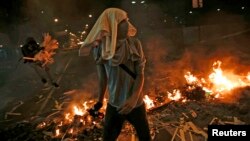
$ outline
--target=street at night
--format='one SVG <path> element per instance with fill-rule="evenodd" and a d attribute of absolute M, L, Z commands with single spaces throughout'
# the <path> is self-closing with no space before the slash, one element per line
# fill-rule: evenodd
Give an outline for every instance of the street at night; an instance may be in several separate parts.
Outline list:
<path fill-rule="evenodd" d="M 148 127 L 148 133 L 151 141 L 206 141 L 232 137 L 244 141 L 249 139 L 250 123 L 250 43 L 250 9 L 248 0 L 104 0 L 13 0 L 1 0 L 0 5 L 0 136 L 2 140 L 11 141 L 103 141 L 115 139 L 117 141 L 147 141 L 147 130 L 142 127 Z M 132 62 L 132 72 L 128 63 L 123 67 L 124 60 L 117 64 L 119 59 L 129 54 L 128 60 Z M 143 126 L 144 113 L 134 112 L 144 106 L 146 122 L 148 126 Z M 111 108 L 116 109 L 118 116 L 111 121 Z M 117 117 L 124 121 L 121 125 L 121 130 L 118 129 Z M 125 40 L 121 37 L 124 26 L 126 34 Z M 140 42 L 133 45 L 133 38 Z M 124 21 L 128 23 L 127 27 L 122 25 Z M 127 98 L 124 103 L 118 103 L 125 98 Z M 36 47 L 35 51 L 30 49 L 29 47 Z M 120 47 L 127 47 L 123 51 Z M 138 61 L 136 55 L 140 57 Z M 221 138 L 216 136 L 225 136 Z M 119 54 L 124 51 L 123 55 Z"/>

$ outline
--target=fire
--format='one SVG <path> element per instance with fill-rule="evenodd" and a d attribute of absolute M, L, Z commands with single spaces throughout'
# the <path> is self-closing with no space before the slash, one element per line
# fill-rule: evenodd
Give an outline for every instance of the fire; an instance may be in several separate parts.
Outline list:
<path fill-rule="evenodd" d="M 185 77 L 188 84 L 198 83 L 196 82 L 198 82 L 198 78 L 196 78 L 193 74 L 192 76 L 191 72 L 186 72 L 188 73 L 183 76 Z"/>
<path fill-rule="evenodd" d="M 230 91 L 235 88 L 245 86 L 250 86 L 250 72 L 245 76 L 240 76 L 230 72 L 223 70 L 221 67 L 222 61 L 216 61 L 213 65 L 213 71 L 208 75 L 207 79 L 203 78 L 199 78 L 194 75 L 190 72 L 187 72 L 184 76 L 188 85 L 183 89 L 174 89 L 172 92 L 168 91 L 164 91 L 164 95 L 161 98 L 169 100 L 185 102 L 190 99 L 186 98 L 188 93 L 189 94 L 193 95 L 192 91 L 196 91 L 198 87 L 198 92 L 202 91 L 201 94 L 211 95 L 214 98 L 221 98 L 225 96 Z M 65 112 L 63 119 L 55 124 L 57 124 L 56 128 L 53 128 L 54 137 L 57 138 L 66 133 L 71 134 L 71 136 L 75 135 L 79 132 L 86 127 L 91 126 L 98 126 L 101 120 L 97 120 L 89 115 L 88 114 L 87 110 L 94 105 L 95 101 L 89 99 L 89 101 L 74 103 L 69 106 L 69 111 Z M 152 99 L 146 94 L 143 99 L 146 105 L 146 109 L 148 110 L 158 106 L 157 101 L 161 101 L 156 98 Z M 99 110 L 103 113 L 106 109 L 108 100 L 105 97 L 103 107 Z M 37 126 L 39 128 L 43 128 L 50 124 L 43 122 Z M 63 125 L 67 125 L 71 127 L 65 131 Z"/>
<path fill-rule="evenodd" d="M 246 77 L 249 82 L 250 80 L 250 73 L 249 71 L 247 76 L 248 77 Z"/>
<path fill-rule="evenodd" d="M 244 77 L 228 72 L 223 71 L 221 68 L 222 61 L 216 61 L 213 65 L 213 70 L 214 72 L 209 75 L 209 79 L 212 84 L 213 84 L 212 91 L 217 94 L 222 94 L 231 90 L 238 87 L 242 87 L 247 86 L 250 84 L 249 81 L 250 75 L 245 76 L 245 80 L 243 80 Z"/>
<path fill-rule="evenodd" d="M 182 98 L 180 90 L 176 89 L 174 89 L 172 93 L 168 92 L 168 98 L 171 100 L 177 101 L 181 99 Z"/>
<path fill-rule="evenodd" d="M 62 120 L 58 126 L 63 126 L 63 122 Z"/>
<path fill-rule="evenodd" d="M 192 72 L 187 72 L 184 76 L 186 80 L 187 84 L 201 86 L 205 83 L 206 83 L 206 80 L 203 78 L 199 79 L 192 74 L 190 73 Z"/>
<path fill-rule="evenodd" d="M 83 116 L 84 115 L 84 111 L 76 106 L 74 106 L 74 114 L 77 115 Z"/>
<path fill-rule="evenodd" d="M 214 72 L 209 75 L 210 82 L 211 81 L 214 85 L 216 93 L 217 92 L 222 92 L 226 90 L 231 90 L 237 86 L 237 83 L 235 83 L 231 81 L 225 76 L 224 75 L 222 69 L 220 68 L 221 64 L 221 63 L 222 62 L 218 61 L 213 64 L 214 67 L 213 68 Z"/>
<path fill-rule="evenodd" d="M 103 107 L 102 109 L 106 109 L 107 108 L 107 104 L 108 100 L 105 98 L 104 97 L 104 101 L 103 104 L 104 102 Z"/>
<path fill-rule="evenodd" d="M 56 129 L 55 134 L 55 136 L 59 136 L 60 134 L 60 130 L 58 129 Z"/>
<path fill-rule="evenodd" d="M 82 104 L 82 108 L 81 108 L 77 106 L 73 106 L 73 111 L 74 115 L 77 115 L 82 116 L 86 113 L 88 108 L 89 108 L 87 104 L 87 102 L 85 102 Z"/>
<path fill-rule="evenodd" d="M 146 105 L 146 109 L 150 109 L 154 107 L 155 106 L 153 100 L 148 97 L 148 95 L 145 95 L 143 99 Z"/>
<path fill-rule="evenodd" d="M 73 130 L 74 131 L 72 127 L 69 131 L 70 134 L 73 134 Z"/>
<path fill-rule="evenodd" d="M 237 75 L 231 72 L 223 71 L 221 67 L 222 62 L 220 61 L 215 61 L 213 65 L 213 72 L 208 76 L 208 80 L 206 80 L 203 78 L 199 79 L 189 72 L 187 72 L 184 76 L 188 84 L 192 84 L 193 85 L 201 86 L 205 92 L 211 94 L 212 96 L 213 94 L 215 98 L 219 98 L 223 96 L 227 93 L 236 88 L 239 87 L 249 86 L 250 84 L 250 73 L 246 76 L 245 77 Z"/>
<path fill-rule="evenodd" d="M 38 124 L 37 128 L 41 128 L 39 129 L 46 127 L 46 123 L 45 122 L 41 122 L 43 123 Z"/>
<path fill-rule="evenodd" d="M 57 48 L 58 50 L 59 45 L 57 40 L 52 38 L 47 32 L 45 35 L 44 33 L 44 40 L 42 44 L 42 45 L 44 48 L 44 49 L 38 52 L 34 57 L 35 58 L 25 57 L 24 58 L 24 59 L 38 61 L 42 63 L 42 67 L 43 66 L 54 63 L 54 58 L 52 57 L 56 54 L 55 51 Z"/>
<path fill-rule="evenodd" d="M 73 118 L 72 118 L 70 113 L 66 113 L 65 116 L 65 120 L 71 122 L 73 121 Z"/>

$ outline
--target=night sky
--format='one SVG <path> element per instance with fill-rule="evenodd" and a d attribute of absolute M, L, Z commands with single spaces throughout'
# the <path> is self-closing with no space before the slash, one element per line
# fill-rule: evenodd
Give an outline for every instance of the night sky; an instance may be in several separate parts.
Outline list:
<path fill-rule="evenodd" d="M 51 32 L 63 30 L 67 28 L 75 32 L 81 29 L 84 24 L 93 24 L 98 15 L 107 7 L 117 7 L 122 8 L 128 11 L 128 13 L 136 18 L 141 18 L 133 15 L 135 8 L 137 14 L 146 12 L 156 14 L 153 16 L 149 16 L 146 18 L 153 18 L 154 21 L 159 23 L 163 22 L 167 18 L 172 20 L 163 26 L 167 27 L 184 26 L 189 26 L 209 24 L 220 24 L 226 21 L 220 17 L 226 17 L 222 14 L 241 15 L 247 22 L 250 21 L 248 2 L 250 0 L 203 0 L 203 8 L 193 9 L 191 0 L 145 0 L 143 4 L 141 0 L 133 0 L 137 3 L 132 5 L 132 0 L 67 0 L 0 0 L 0 32 L 8 34 L 13 37 L 13 41 L 17 40 L 15 36 L 19 34 L 17 30 L 17 26 L 28 23 L 32 23 L 36 22 L 36 27 L 41 28 L 41 31 L 46 31 Z M 212 14 L 213 12 L 213 18 L 209 19 L 204 18 L 204 15 Z M 146 21 L 143 18 L 135 21 L 143 21 L 147 24 L 153 24 Z M 58 19 L 59 21 L 56 25 L 53 19 Z M 225 20 L 228 22 L 234 22 L 232 18 L 231 20 Z M 92 18 L 87 18 L 91 14 Z M 161 12 L 155 12 L 156 9 Z"/>

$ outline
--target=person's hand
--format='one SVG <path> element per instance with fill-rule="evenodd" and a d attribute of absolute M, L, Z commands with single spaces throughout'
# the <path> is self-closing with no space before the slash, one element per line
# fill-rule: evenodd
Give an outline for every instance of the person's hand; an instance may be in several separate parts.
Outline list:
<path fill-rule="evenodd" d="M 94 106 L 93 108 L 98 111 L 100 110 L 100 109 L 103 105 L 103 103 L 98 101 Z"/>
<path fill-rule="evenodd" d="M 92 108 L 88 110 L 89 114 L 94 117 L 97 117 L 99 112 L 98 112 L 103 105 L 101 102 L 97 102 Z"/>
<path fill-rule="evenodd" d="M 121 105 L 118 109 L 118 113 L 121 114 L 125 115 L 126 114 L 130 113 L 135 107 L 137 103 L 137 101 L 135 99 L 131 97 L 132 98 L 130 98 L 126 101 L 125 102 L 125 103 Z"/>

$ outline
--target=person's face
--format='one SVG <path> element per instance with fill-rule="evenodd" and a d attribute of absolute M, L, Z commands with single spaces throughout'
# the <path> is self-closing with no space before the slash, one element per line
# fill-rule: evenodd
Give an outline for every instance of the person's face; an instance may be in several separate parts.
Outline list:
<path fill-rule="evenodd" d="M 123 39 L 127 37 L 128 31 L 128 27 L 129 25 L 127 19 L 126 19 L 122 21 L 118 24 L 117 33 L 117 39 Z"/>

